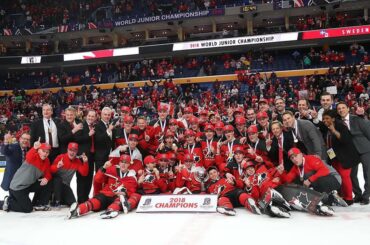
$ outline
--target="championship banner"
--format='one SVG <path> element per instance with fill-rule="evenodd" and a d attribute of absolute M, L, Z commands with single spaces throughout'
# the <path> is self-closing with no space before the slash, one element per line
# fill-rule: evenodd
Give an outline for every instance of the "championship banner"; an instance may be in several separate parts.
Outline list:
<path fill-rule="evenodd" d="M 212 16 L 220 16 L 225 14 L 225 9 L 210 9 L 212 10 L 207 10 L 191 12 L 177 13 L 160 15 L 156 16 L 152 16 L 140 17 L 122 20 L 118 20 L 114 21 L 114 25 L 115 27 L 119 27 L 131 25 L 147 23 L 151 23 L 161 21 L 169 21 L 187 19 L 203 17 Z"/>
<path fill-rule="evenodd" d="M 85 52 L 76 53 L 64 54 L 64 61 L 86 60 L 90 59 L 103 58 L 121 56 L 135 55 L 139 54 L 139 47 L 133 47 L 131 48 L 124 48 L 112 49 L 100 50 Z"/>
<path fill-rule="evenodd" d="M 364 25 L 362 26 L 347 27 L 341 28 L 323 29 L 319 30 L 309 31 L 302 32 L 302 40 L 319 39 L 325 38 L 346 37 L 350 36 L 369 35 L 370 33 L 370 25 Z"/>
<path fill-rule="evenodd" d="M 142 196 L 136 212 L 138 213 L 175 212 L 203 212 L 205 213 L 216 212 L 217 203 L 218 195 L 145 195 Z"/>
<path fill-rule="evenodd" d="M 292 33 L 273 34 L 267 35 L 251 36 L 232 38 L 197 41 L 178 43 L 174 43 L 173 47 L 173 51 L 178 51 L 209 48 L 227 47 L 243 45 L 261 44 L 266 43 L 282 42 L 289 41 L 294 41 L 298 40 L 298 32 L 290 32 Z"/>

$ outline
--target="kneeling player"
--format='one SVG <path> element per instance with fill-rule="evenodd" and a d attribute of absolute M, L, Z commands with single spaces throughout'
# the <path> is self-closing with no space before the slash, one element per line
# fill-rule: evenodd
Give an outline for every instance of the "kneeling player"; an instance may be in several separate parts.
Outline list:
<path fill-rule="evenodd" d="M 257 206 L 254 200 L 251 196 L 241 189 L 235 187 L 235 183 L 225 178 L 220 178 L 220 173 L 216 167 L 209 167 L 208 170 L 210 181 L 207 187 L 207 192 L 211 194 L 219 194 L 217 211 L 223 214 L 234 216 L 236 213 L 234 207 L 242 206 L 246 208 L 253 213 L 257 214 L 261 214 L 261 212 Z"/>
<path fill-rule="evenodd" d="M 91 211 L 95 212 L 106 209 L 101 215 L 102 218 L 112 218 L 117 217 L 120 211 L 124 211 L 125 214 L 132 209 L 136 208 L 141 196 L 139 194 L 135 193 L 138 185 L 135 177 L 136 173 L 134 170 L 129 170 L 131 160 L 129 155 L 121 155 L 119 165 L 112 166 L 111 162 L 107 161 L 102 168 L 98 170 L 94 179 L 94 182 L 104 185 L 103 186 L 102 190 L 92 198 L 85 202 L 79 205 L 75 203 L 71 205 L 69 218 L 81 216 Z"/>

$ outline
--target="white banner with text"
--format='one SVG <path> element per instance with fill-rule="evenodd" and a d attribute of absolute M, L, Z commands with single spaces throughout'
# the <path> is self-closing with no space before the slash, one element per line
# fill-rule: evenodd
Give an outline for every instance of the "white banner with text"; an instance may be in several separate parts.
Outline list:
<path fill-rule="evenodd" d="M 217 203 L 218 195 L 145 195 L 142 196 L 136 212 L 141 213 L 166 212 L 216 212 Z"/>

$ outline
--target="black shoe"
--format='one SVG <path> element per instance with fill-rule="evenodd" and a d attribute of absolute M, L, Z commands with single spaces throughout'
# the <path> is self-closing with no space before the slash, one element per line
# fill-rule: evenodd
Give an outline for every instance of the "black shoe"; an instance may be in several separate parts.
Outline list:
<path fill-rule="evenodd" d="M 1 202 L 0 206 L 3 211 L 9 211 L 9 196 L 5 196 L 4 201 Z"/>
<path fill-rule="evenodd" d="M 368 205 L 369 203 L 369 199 L 363 199 L 360 204 L 363 205 Z"/>
<path fill-rule="evenodd" d="M 355 196 L 353 200 L 354 203 L 358 203 L 362 202 L 363 199 L 362 196 Z"/>
<path fill-rule="evenodd" d="M 354 201 L 352 200 L 344 200 L 347 204 L 349 206 L 354 204 Z"/>

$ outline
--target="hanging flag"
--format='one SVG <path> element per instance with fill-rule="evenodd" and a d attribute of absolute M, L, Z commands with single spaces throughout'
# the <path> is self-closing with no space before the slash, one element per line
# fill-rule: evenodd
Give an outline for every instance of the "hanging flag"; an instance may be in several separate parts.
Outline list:
<path fill-rule="evenodd" d="M 296 8 L 300 7 L 304 7 L 305 5 L 304 1 L 302 0 L 294 0 L 294 7 Z"/>
<path fill-rule="evenodd" d="M 4 36 L 9 36 L 13 35 L 12 32 L 12 30 L 10 29 L 3 29 Z"/>
<path fill-rule="evenodd" d="M 58 32 L 61 32 L 59 33 L 64 32 L 68 32 L 68 25 L 60 25 L 62 26 L 58 26 Z"/>
<path fill-rule="evenodd" d="M 15 35 L 22 35 L 21 30 L 18 28 L 15 33 Z"/>
<path fill-rule="evenodd" d="M 89 30 L 93 29 L 97 29 L 97 26 L 92 22 L 88 22 L 88 29 L 91 29 Z"/>

